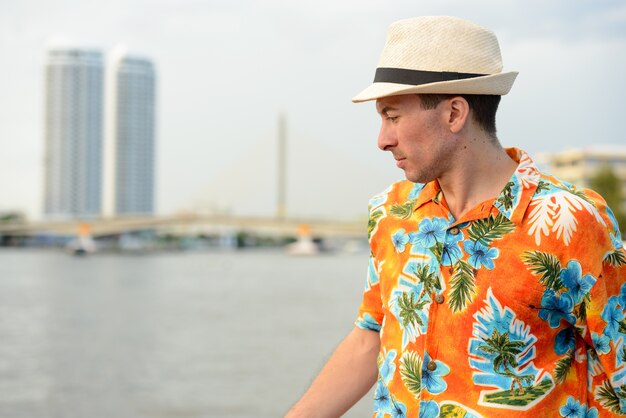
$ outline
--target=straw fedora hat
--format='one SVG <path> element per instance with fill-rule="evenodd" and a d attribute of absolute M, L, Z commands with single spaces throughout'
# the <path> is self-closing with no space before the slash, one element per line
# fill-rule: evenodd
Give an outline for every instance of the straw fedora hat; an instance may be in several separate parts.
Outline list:
<path fill-rule="evenodd" d="M 508 93 L 518 73 L 514 71 L 503 73 L 501 55 L 498 42 L 494 33 L 476 24 L 456 17 L 441 16 L 412 18 L 395 22 L 390 26 L 386 42 L 378 64 L 373 84 L 354 97 L 352 102 L 363 102 L 388 96 L 415 93 L 460 94 L 503 95 Z"/>

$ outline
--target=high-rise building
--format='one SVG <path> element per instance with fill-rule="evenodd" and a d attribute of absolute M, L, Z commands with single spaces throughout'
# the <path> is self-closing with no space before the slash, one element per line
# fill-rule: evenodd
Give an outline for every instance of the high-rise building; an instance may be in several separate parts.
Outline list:
<path fill-rule="evenodd" d="M 97 50 L 78 48 L 50 47 L 47 52 L 45 75 L 46 92 L 45 101 L 45 181 L 44 213 L 47 217 L 66 218 L 96 217 L 101 214 L 102 175 L 103 63 L 102 54 Z"/>
<path fill-rule="evenodd" d="M 147 58 L 127 53 L 122 48 L 112 52 L 109 60 L 107 72 L 107 97 L 106 101 L 107 125 L 106 178 L 105 214 L 110 216 L 131 215 L 142 215 L 154 213 L 155 166 L 155 71 L 152 62 Z"/>

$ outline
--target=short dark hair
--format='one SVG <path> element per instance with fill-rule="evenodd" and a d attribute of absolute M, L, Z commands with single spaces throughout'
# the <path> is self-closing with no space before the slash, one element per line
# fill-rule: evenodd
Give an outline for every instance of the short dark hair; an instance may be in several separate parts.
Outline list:
<path fill-rule="evenodd" d="M 462 97 L 467 101 L 472 112 L 474 121 L 489 135 L 496 137 L 496 114 L 501 98 L 499 95 L 481 95 L 459 94 L 418 94 L 421 100 L 423 109 L 434 109 L 442 101 L 454 97 Z"/>

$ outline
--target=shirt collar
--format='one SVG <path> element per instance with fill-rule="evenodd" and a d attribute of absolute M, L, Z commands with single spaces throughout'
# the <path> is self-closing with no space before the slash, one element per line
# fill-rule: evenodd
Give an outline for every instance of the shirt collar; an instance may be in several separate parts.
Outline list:
<path fill-rule="evenodd" d="M 540 172 L 528 154 L 522 150 L 515 148 L 504 149 L 510 157 L 519 164 L 517 168 L 500 194 L 494 201 L 493 206 L 503 215 L 512 222 L 518 225 L 522 222 L 525 213 L 535 193 L 540 179 Z"/>
<path fill-rule="evenodd" d="M 540 173 L 532 160 L 526 152 L 516 148 L 506 148 L 505 151 L 518 165 L 515 171 L 504 188 L 496 199 L 494 200 L 493 205 L 499 212 L 512 222 L 519 225 L 522 221 L 527 208 L 536 190 L 540 177 Z M 437 180 L 433 180 L 425 185 L 417 197 L 415 203 L 414 210 L 431 201 L 438 204 L 441 197 L 442 190 Z"/>
<path fill-rule="evenodd" d="M 424 185 L 424 186 L 417 197 L 414 208 L 416 210 L 423 205 L 431 201 L 435 201 L 435 203 L 438 203 L 439 197 L 442 191 L 437 180 L 434 180 Z"/>

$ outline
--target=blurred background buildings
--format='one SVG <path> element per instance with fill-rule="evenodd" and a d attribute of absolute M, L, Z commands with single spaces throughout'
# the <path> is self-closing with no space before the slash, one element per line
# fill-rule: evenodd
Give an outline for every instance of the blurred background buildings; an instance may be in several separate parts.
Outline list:
<path fill-rule="evenodd" d="M 154 65 L 149 59 L 128 53 L 121 48 L 112 52 L 108 66 L 107 89 L 107 117 L 106 142 L 107 146 L 106 159 L 106 180 L 105 215 L 112 216 L 154 214 L 155 176 L 155 98 L 156 90 Z"/>
<path fill-rule="evenodd" d="M 46 70 L 45 129 L 45 152 L 44 213 L 49 218 L 91 218 L 103 216 L 150 214 L 154 213 L 155 165 L 155 71 L 151 60 L 114 49 L 106 64 L 101 51 L 69 47 L 52 47 L 47 52 Z"/>
<path fill-rule="evenodd" d="M 51 48 L 47 54 L 46 70 L 45 129 L 45 186 L 44 213 L 49 217 L 92 217 L 100 215 L 101 209 L 102 178 L 103 96 L 103 59 L 100 51 L 85 49 L 63 48 Z"/>

